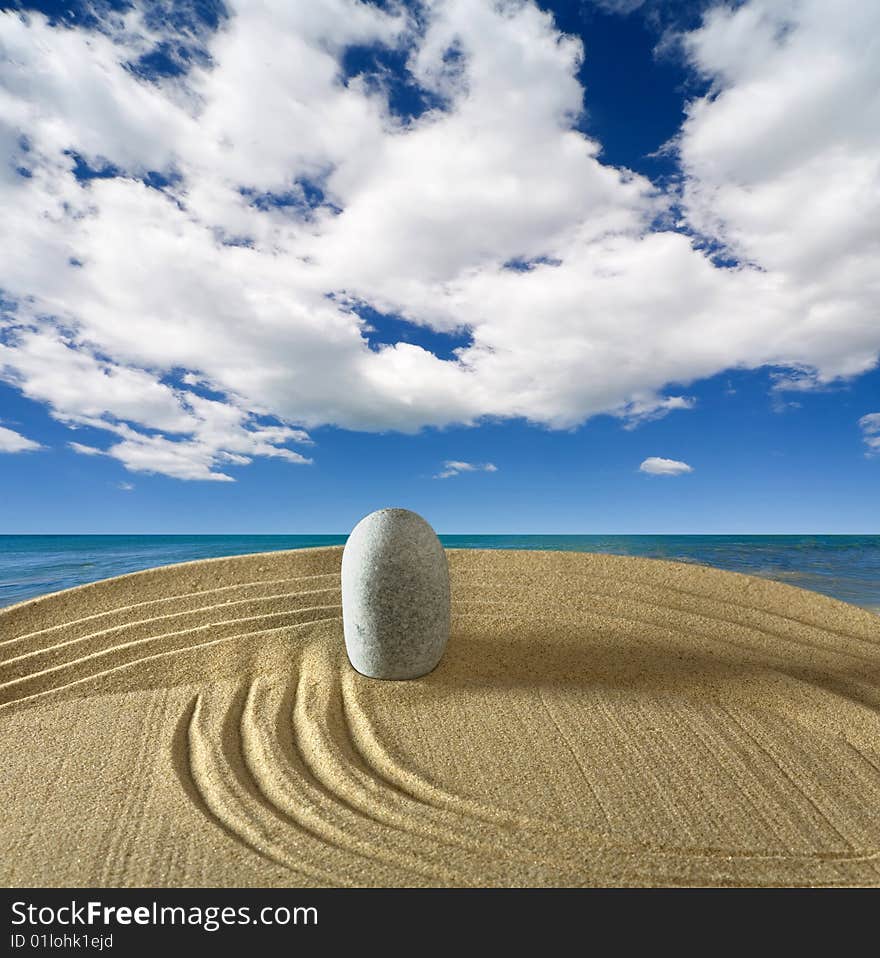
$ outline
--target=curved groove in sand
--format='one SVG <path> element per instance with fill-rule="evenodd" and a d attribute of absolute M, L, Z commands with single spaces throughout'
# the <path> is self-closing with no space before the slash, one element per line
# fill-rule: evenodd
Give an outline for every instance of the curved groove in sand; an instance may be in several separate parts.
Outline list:
<path fill-rule="evenodd" d="M 187 608 L 191 595 L 170 596 L 164 599 L 113 610 L 109 612 L 64 622 L 51 627 L 4 640 L 2 645 L 7 646 L 50 637 L 54 633 L 59 633 L 67 638 L 62 642 L 41 647 L 36 651 L 46 651 L 107 634 L 117 630 L 129 631 L 137 627 L 156 622 L 193 615 L 198 615 L 224 609 L 233 609 L 238 606 L 256 605 L 262 602 L 299 600 L 304 597 L 326 594 L 339 595 L 339 587 L 293 592 L 288 591 L 258 596 L 251 595 L 242 599 L 210 603 Z M 76 631 L 79 626 L 100 619 L 106 619 L 112 616 L 122 618 L 120 623 L 70 637 L 71 631 Z M 174 607 L 171 611 L 151 616 L 142 616 L 145 606 L 174 602 Z M 211 589 L 209 593 L 200 593 L 198 598 L 219 592 Z M 136 610 L 141 611 L 141 618 L 131 615 Z"/>
<path fill-rule="evenodd" d="M 307 670 L 301 670 L 295 688 L 280 688 L 266 678 L 258 679 L 245 692 L 243 707 L 229 706 L 227 714 L 230 729 L 236 728 L 240 738 L 243 763 L 249 777 L 246 789 L 229 788 L 230 771 L 214 758 L 211 777 L 192 770 L 205 806 L 214 809 L 222 807 L 224 826 L 246 844 L 254 846 L 252 822 L 259 816 L 259 805 L 289 822 L 293 828 L 320 841 L 324 857 L 330 849 L 359 859 L 361 873 L 382 864 L 396 868 L 406 884 L 474 885 L 474 874 L 501 882 L 505 874 L 503 858 L 510 856 L 547 882 L 566 874 L 564 856 L 541 868 L 534 863 L 533 854 L 522 847 L 522 835 L 487 833 L 479 826 L 468 829 L 470 822 L 455 815 L 438 817 L 437 811 L 367 775 L 358 780 L 334 762 L 336 745 L 326 738 L 325 701 L 309 701 Z M 280 851 L 278 842 L 271 848 L 274 859 L 293 865 L 296 859 Z M 450 867 L 450 848 L 460 861 L 462 852 L 470 868 Z M 333 772 L 341 771 L 347 780 L 341 787 Z M 576 880 L 577 871 L 569 870 L 569 880 Z M 264 839 L 261 850 L 268 848 Z"/>
<path fill-rule="evenodd" d="M 382 774 L 354 782 L 349 766 L 338 767 L 336 741 L 328 734 L 327 705 L 336 696 L 311 679 L 308 662 L 301 663 L 287 690 L 264 677 L 217 707 L 223 719 L 212 728 L 203 723 L 201 706 L 193 710 L 190 722 L 190 774 L 205 808 L 233 837 L 286 868 L 300 868 L 309 843 L 317 841 L 322 862 L 331 850 L 359 859 L 360 884 L 377 884 L 383 877 L 372 870 L 384 864 L 397 869 L 397 884 L 472 885 L 475 873 L 482 883 L 504 884 L 507 864 L 537 883 L 576 883 L 580 873 L 570 854 L 582 829 L 560 828 L 438 790 L 391 758 L 382 743 L 361 739 L 368 751 L 381 757 Z M 670 857 L 699 860 L 718 858 L 748 866 L 772 861 L 790 865 L 871 863 L 878 852 L 800 855 L 706 847 L 685 848 L 607 845 L 604 849 L 591 838 L 581 848 L 596 854 L 613 850 L 631 860 L 654 861 L 658 871 Z M 311 877 L 330 884 L 346 884 L 346 875 L 323 871 Z M 445 864 L 449 847 L 468 868 L 457 872 Z M 241 758 L 237 774 L 229 756 L 238 740 Z M 448 817 L 435 822 L 438 795 Z M 624 876 L 635 881 L 641 874 L 635 870 Z M 310 687 L 319 699 L 307 701 Z M 504 838 L 513 839 L 512 848 L 506 848 Z"/>
<path fill-rule="evenodd" d="M 808 861 L 816 857 L 829 861 L 870 861 L 880 857 L 880 849 L 858 850 L 836 853 L 817 853 L 801 856 L 757 850 L 745 851 L 738 848 L 660 844 L 616 842 L 590 829 L 551 824 L 538 818 L 517 814 L 500 807 L 486 805 L 464 796 L 451 793 L 434 783 L 396 757 L 366 717 L 366 713 L 358 707 L 359 755 L 375 766 L 376 774 L 389 782 L 403 794 L 427 805 L 456 812 L 459 817 L 469 816 L 490 826 L 507 824 L 521 836 L 524 829 L 543 834 L 564 835 L 567 840 L 588 840 L 590 845 L 629 851 L 651 852 L 701 858 L 715 856 L 731 859 L 784 859 Z M 862 753 L 857 751 L 861 759 L 880 772 Z"/>
<path fill-rule="evenodd" d="M 866 657 L 848 650 L 833 650 L 819 643 L 809 643 L 804 639 L 793 639 L 784 633 L 762 628 L 741 619 L 733 619 L 707 610 L 705 606 L 725 605 L 729 604 L 706 596 L 702 597 L 703 610 L 688 608 L 661 600 L 640 599 L 632 595 L 623 596 L 618 592 L 604 592 L 593 590 L 576 598 L 568 597 L 569 609 L 581 604 L 587 609 L 590 602 L 599 598 L 661 610 L 665 612 L 676 612 L 683 615 L 744 629 L 768 639 L 795 642 L 799 645 L 811 644 L 816 649 L 824 652 L 833 651 L 845 656 L 875 664 L 878 641 L 849 635 L 816 624 L 780 614 L 761 611 L 769 618 L 781 619 L 823 634 L 838 638 L 842 637 L 869 645 L 874 656 Z M 502 599 L 478 601 L 461 600 L 456 606 L 462 611 L 473 605 L 500 608 L 502 617 L 507 618 L 506 611 L 509 607 L 509 602 Z M 671 588 L 664 591 L 682 592 Z M 664 590 L 656 589 L 659 594 Z"/>
<path fill-rule="evenodd" d="M 4 670 L 43 656 L 55 657 L 71 649 L 81 653 L 62 665 L 70 665 L 89 658 L 150 641 L 160 640 L 170 636 L 203 631 L 209 628 L 221 628 L 244 622 L 258 622 L 262 620 L 341 608 L 341 603 L 305 606 L 262 614 L 229 616 L 233 605 L 247 605 L 249 612 L 255 603 L 249 600 L 238 603 L 231 603 L 206 607 L 198 611 L 200 620 L 207 616 L 208 621 L 189 628 L 176 628 L 170 631 L 163 631 L 120 643 L 114 644 L 112 637 L 116 634 L 127 636 L 136 635 L 152 625 L 179 625 L 194 613 L 189 612 L 178 615 L 174 614 L 133 622 L 130 628 L 121 626 L 9 657 L 0 662 L 0 675 Z M 97 645 L 97 650 L 92 653 L 81 654 L 82 644 L 90 641 Z M 211 616 L 216 612 L 220 617 L 213 621 Z M 289 598 L 280 596 L 274 600 Z M 24 666 L 24 674 L 30 671 Z"/>
<path fill-rule="evenodd" d="M 309 764 L 304 753 L 307 738 L 314 732 L 309 720 L 302 726 L 302 702 L 308 693 L 304 681 L 308 673 L 302 670 L 292 698 L 292 715 L 285 706 L 283 693 L 280 702 L 271 703 L 271 692 L 265 681 L 258 681 L 250 687 L 241 720 L 242 741 L 247 764 L 257 791 L 277 809 L 302 827 L 306 827 L 333 847 L 361 857 L 371 866 L 378 862 L 401 869 L 430 883 L 461 884 L 461 877 L 441 861 L 432 861 L 423 849 L 413 854 L 411 849 L 401 848 L 394 835 L 380 830 L 381 818 L 351 802 L 345 792 L 328 786 Z M 265 720 L 275 714 L 275 722 Z"/>
<path fill-rule="evenodd" d="M 725 595 L 724 599 L 719 599 L 704 592 L 700 592 L 667 583 L 650 583 L 651 588 L 676 593 L 700 603 L 713 602 L 741 610 L 751 615 L 757 614 L 788 621 L 795 625 L 811 628 L 849 640 L 861 638 L 853 633 L 821 625 L 812 620 L 792 615 L 784 610 L 758 606 L 737 600 L 730 595 Z M 623 574 L 616 568 L 613 574 L 555 572 L 554 577 L 557 581 L 568 579 L 581 585 L 590 581 L 606 581 L 618 585 L 624 584 L 644 588 L 648 583 L 643 579 Z M 757 585 L 773 589 L 782 586 L 811 599 L 817 595 L 804 589 L 768 579 L 761 579 L 741 573 L 731 572 L 720 572 L 725 576 L 729 577 L 747 590 Z M 683 569 L 688 571 L 703 570 L 717 574 L 721 571 L 693 564 L 686 564 L 660 560 L 639 558 L 632 561 Z M 518 581 L 527 586 L 531 583 L 531 577 L 510 575 L 505 577 L 505 582 Z M 846 603 L 823 597 L 830 606 L 847 607 Z M 596 557 L 614 560 L 626 560 L 632 557 L 610 556 Z M 494 582 L 482 587 L 494 590 L 500 586 Z M 610 596 L 622 596 L 618 588 L 615 592 L 604 593 Z M 866 640 L 873 646 L 877 646 L 878 640 L 874 638 Z M 589 595 L 600 594 L 589 591 Z M 725 620 L 733 623 L 739 620 Z M 481 588 L 473 584 L 471 588 Z"/>
<path fill-rule="evenodd" d="M 296 625 L 287 625 L 271 629 L 265 629 L 253 632 L 242 632 L 201 643 L 188 644 L 178 648 L 157 652 L 147 656 L 142 656 L 109 668 L 96 671 L 69 682 L 52 686 L 31 694 L 16 696 L 3 701 L 2 696 L 10 683 L 0 684 L 0 709 L 64 691 L 89 682 L 104 678 L 174 656 L 196 651 L 209 649 L 221 645 L 255 637 L 261 637 L 276 633 L 290 634 L 294 629 L 303 628 L 329 621 L 337 621 L 340 617 L 334 616 L 324 619 L 316 619 Z M 39 673 L 35 676 L 30 676 L 16 681 L 23 682 L 29 678 L 41 679 L 44 673 Z"/>
<path fill-rule="evenodd" d="M 288 869 L 300 871 L 319 884 L 333 884 L 334 873 L 318 868 L 303 853 L 309 836 L 292 834 L 284 820 L 280 819 L 271 807 L 254 798 L 253 791 L 240 771 L 241 761 L 230 758 L 229 752 L 235 752 L 235 738 L 216 728 L 206 728 L 203 713 L 203 698 L 199 695 L 193 708 L 188 729 L 188 765 L 192 783 L 204 806 L 213 818 L 220 822 L 229 835 L 274 863 Z"/>
<path fill-rule="evenodd" d="M 413 840 L 418 838 L 419 855 L 428 855 L 432 861 L 445 863 L 451 848 L 479 864 L 478 873 L 489 876 L 498 871 L 498 862 L 515 861 L 523 865 L 527 862 L 546 876 L 560 873 L 564 862 L 557 857 L 551 866 L 540 861 L 541 853 L 530 845 L 529 837 L 509 827 L 508 821 L 489 829 L 486 823 L 463 813 L 462 803 L 455 803 L 451 809 L 442 809 L 398 787 L 393 780 L 378 773 L 367 756 L 357 750 L 349 717 L 342 700 L 339 671 L 326 661 L 326 649 L 310 647 L 301 666 L 292 713 L 293 740 L 298 753 L 314 780 L 320 785 L 327 800 L 344 804 L 350 811 L 409 839 L 407 855 L 413 856 Z M 325 674 L 330 665 L 334 682 L 315 682 L 309 674 Z M 470 868 L 456 880 L 463 885 L 475 869 Z"/>
<path fill-rule="evenodd" d="M 148 644 L 178 640 L 186 643 L 181 648 L 181 652 L 193 646 L 185 640 L 204 632 L 240 627 L 242 623 L 255 623 L 268 626 L 269 621 L 284 620 L 268 629 L 260 628 L 249 631 L 236 631 L 236 637 L 252 634 L 259 634 L 272 628 L 304 626 L 329 619 L 339 619 L 339 615 L 329 616 L 319 616 L 300 622 L 289 620 L 289 613 L 271 613 L 266 615 L 244 617 L 162 633 L 115 644 L 59 664 L 38 669 L 10 679 L 0 682 L 0 692 L 25 682 L 34 681 L 40 682 L 48 676 L 67 670 L 75 670 L 98 660 L 119 655 Z M 301 611 L 326 611 L 339 606 L 326 606 Z M 131 664 L 142 659 L 137 658 L 125 664 Z"/>

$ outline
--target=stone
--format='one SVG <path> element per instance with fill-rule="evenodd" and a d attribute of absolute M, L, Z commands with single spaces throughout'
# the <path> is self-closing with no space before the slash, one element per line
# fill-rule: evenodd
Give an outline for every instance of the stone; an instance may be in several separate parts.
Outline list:
<path fill-rule="evenodd" d="M 448 568 L 444 549 L 432 528 L 420 515 L 406 509 L 386 508 L 369 514 L 356 525 L 345 545 L 342 561 L 342 601 L 345 645 L 351 665 L 363 675 L 380 679 L 412 679 L 427 674 L 438 664 L 447 644 L 450 625 L 450 593 Z"/>

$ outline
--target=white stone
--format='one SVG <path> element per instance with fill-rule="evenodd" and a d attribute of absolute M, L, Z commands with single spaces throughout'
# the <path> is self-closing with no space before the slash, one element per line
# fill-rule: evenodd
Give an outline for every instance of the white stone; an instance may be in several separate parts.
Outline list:
<path fill-rule="evenodd" d="M 368 515 L 357 524 L 345 545 L 342 561 L 342 597 L 345 644 L 350 662 L 357 671 L 367 676 L 383 679 L 413 679 L 428 673 L 438 664 L 448 641 L 450 622 L 450 592 L 447 562 L 443 547 L 430 525 L 419 514 L 403 509 L 382 509 Z"/>

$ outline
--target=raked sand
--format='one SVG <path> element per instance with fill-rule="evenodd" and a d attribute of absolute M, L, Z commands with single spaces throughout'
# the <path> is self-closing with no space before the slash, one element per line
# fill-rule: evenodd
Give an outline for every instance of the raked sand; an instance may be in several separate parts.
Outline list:
<path fill-rule="evenodd" d="M 63 592 L 0 612 L 0 877 L 4 885 L 194 886 L 375 885 L 880 885 L 880 616 L 786 585 L 702 567 L 632 558 L 549 552 L 449 551 L 454 606 L 452 636 L 441 665 L 423 680 L 399 683 L 369 680 L 351 671 L 344 653 L 339 589 L 340 547 L 203 561 L 151 570 Z"/>

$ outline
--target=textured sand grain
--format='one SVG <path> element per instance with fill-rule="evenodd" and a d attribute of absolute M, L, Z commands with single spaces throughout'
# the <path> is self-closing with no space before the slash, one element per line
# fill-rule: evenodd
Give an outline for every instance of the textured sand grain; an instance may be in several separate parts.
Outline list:
<path fill-rule="evenodd" d="M 7 885 L 506 885 L 677 884 L 794 885 L 880 884 L 880 618 L 857 608 L 782 584 L 690 565 L 586 554 L 450 550 L 453 633 L 441 666 L 418 682 L 383 683 L 355 674 L 344 657 L 339 588 L 340 547 L 191 562 L 85 586 L 0 611 L 0 881 Z"/>

